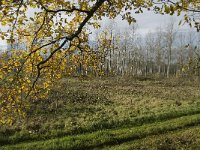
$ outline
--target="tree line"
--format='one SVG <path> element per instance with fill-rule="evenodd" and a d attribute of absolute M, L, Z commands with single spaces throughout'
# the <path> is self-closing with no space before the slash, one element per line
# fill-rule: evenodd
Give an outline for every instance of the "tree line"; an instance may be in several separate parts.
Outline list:
<path fill-rule="evenodd" d="M 137 25 L 135 24 L 124 30 L 120 30 L 116 26 L 115 22 L 111 21 L 112 22 L 102 29 L 97 31 L 93 41 L 89 44 L 92 48 L 92 52 L 96 54 L 99 62 L 98 64 L 99 72 L 102 72 L 103 75 L 136 76 L 146 76 L 168 77 L 179 77 L 200 76 L 200 35 L 198 32 L 186 31 L 186 32 L 179 30 L 175 27 L 175 23 L 171 20 L 166 26 L 162 27 L 158 27 L 156 31 L 149 32 L 145 35 L 141 35 L 137 30 Z M 80 66 L 77 70 L 78 74 L 87 75 L 91 72 L 96 74 L 96 72 L 89 68 L 82 66 L 80 61 Z"/>

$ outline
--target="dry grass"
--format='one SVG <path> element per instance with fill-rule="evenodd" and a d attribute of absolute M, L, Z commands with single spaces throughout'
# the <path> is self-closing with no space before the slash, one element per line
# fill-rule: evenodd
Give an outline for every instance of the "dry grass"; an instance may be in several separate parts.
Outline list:
<path fill-rule="evenodd" d="M 28 111 L 28 116 L 25 120 L 18 122 L 11 127 L 0 127 L 0 140 L 2 144 L 11 143 L 17 143 L 21 141 L 25 141 L 46 139 L 60 137 L 68 135 L 95 131 L 99 129 L 118 128 L 124 126 L 133 126 L 134 124 L 141 125 L 147 123 L 151 123 L 154 121 L 160 121 L 187 115 L 196 114 L 200 105 L 200 83 L 192 81 L 174 80 L 175 79 L 167 80 L 139 80 L 128 78 L 127 79 L 121 78 L 108 78 L 100 79 L 80 80 L 77 78 L 66 78 L 59 81 L 52 90 L 48 98 L 43 100 L 38 100 L 31 104 L 31 110 Z"/>

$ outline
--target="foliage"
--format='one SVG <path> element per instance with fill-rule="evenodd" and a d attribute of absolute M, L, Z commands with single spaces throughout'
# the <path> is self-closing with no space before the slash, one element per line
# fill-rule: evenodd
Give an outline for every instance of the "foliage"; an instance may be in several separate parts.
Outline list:
<path fill-rule="evenodd" d="M 53 83 L 55 79 L 59 79 L 61 74 L 57 71 L 63 71 L 65 67 L 65 61 L 59 62 L 59 58 L 62 56 L 58 52 L 48 63 L 48 67 L 44 67 L 40 74 L 40 80 L 38 77 L 38 70 L 34 64 L 39 62 L 44 59 L 38 52 L 33 55 L 29 58 L 24 61 L 24 57 L 27 57 L 27 51 L 12 51 L 1 58 L 1 64 L 2 68 L 0 70 L 1 82 L 0 86 L 1 90 L 0 95 L 1 93 L 0 114 L 2 123 L 7 123 L 11 124 L 14 119 L 16 119 L 17 115 L 25 115 L 24 112 L 25 109 L 28 108 L 28 102 L 24 100 L 28 97 L 30 100 L 34 100 L 47 97 L 51 84 Z M 37 77 L 36 79 L 35 81 L 35 77 Z"/>

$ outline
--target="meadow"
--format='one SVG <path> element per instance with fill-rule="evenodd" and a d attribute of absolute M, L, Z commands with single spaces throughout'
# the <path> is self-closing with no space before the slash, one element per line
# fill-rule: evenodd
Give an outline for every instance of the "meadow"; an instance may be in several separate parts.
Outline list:
<path fill-rule="evenodd" d="M 50 92 L 48 98 L 44 99 L 32 100 L 30 110 L 28 110 L 26 118 L 18 120 L 11 126 L 4 126 L 0 127 L 0 149 L 4 150 L 20 150 L 24 149 L 31 150 L 42 149 L 46 150 L 61 149 L 65 150 L 101 149 L 111 150 L 152 149 L 160 150 L 191 149 L 200 149 L 200 84 L 198 80 L 180 79 L 168 79 L 140 78 L 131 78 L 108 77 L 104 78 L 86 78 L 82 79 L 78 78 L 64 78 L 60 80 Z"/>

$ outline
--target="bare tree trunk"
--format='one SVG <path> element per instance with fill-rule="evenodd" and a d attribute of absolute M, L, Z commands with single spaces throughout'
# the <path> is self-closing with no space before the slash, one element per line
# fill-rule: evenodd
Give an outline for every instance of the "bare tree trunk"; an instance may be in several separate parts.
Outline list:
<path fill-rule="evenodd" d="M 166 40 L 168 51 L 167 56 L 168 54 L 167 59 L 168 59 L 167 66 L 167 78 L 169 78 L 170 74 L 171 67 L 172 55 L 172 48 L 174 41 L 176 31 L 175 33 L 174 28 L 174 22 L 172 19 L 168 25 L 167 24 L 166 31 Z"/>

